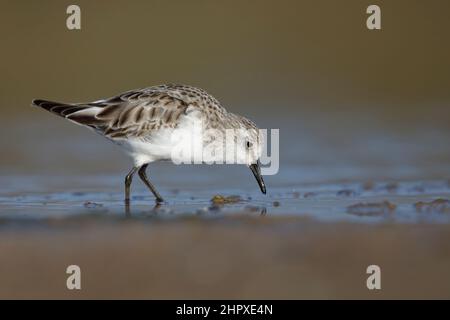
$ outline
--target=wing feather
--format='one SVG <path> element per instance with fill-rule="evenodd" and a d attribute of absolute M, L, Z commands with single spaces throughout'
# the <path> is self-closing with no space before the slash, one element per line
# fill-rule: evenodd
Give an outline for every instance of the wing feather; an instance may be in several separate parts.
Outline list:
<path fill-rule="evenodd" d="M 193 108 L 202 111 L 208 109 L 220 113 L 226 113 L 226 111 L 215 98 L 208 94 L 204 90 L 190 86 L 170 84 L 128 91 L 106 99 L 88 103 L 67 104 L 42 100 L 34 100 L 33 104 L 79 124 L 88 126 L 100 133 L 112 139 L 139 137 L 150 135 L 153 131 L 163 128 L 175 128 L 189 111 Z"/>

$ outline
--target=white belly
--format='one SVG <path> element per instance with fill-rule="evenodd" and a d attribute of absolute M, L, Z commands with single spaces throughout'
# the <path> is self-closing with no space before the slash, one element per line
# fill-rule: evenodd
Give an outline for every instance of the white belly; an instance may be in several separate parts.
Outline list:
<path fill-rule="evenodd" d="M 202 119 L 197 115 L 187 116 L 176 129 L 160 129 L 145 137 L 117 140 L 113 141 L 125 149 L 126 153 L 130 155 L 134 161 L 135 165 L 138 166 L 160 160 L 170 160 L 177 164 L 182 163 L 192 163 L 193 154 L 201 153 L 203 142 L 203 138 L 202 134 L 203 130 Z"/>

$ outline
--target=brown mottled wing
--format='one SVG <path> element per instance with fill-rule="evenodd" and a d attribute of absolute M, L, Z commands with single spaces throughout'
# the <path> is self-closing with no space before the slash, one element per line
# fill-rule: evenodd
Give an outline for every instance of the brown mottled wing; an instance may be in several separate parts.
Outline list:
<path fill-rule="evenodd" d="M 150 135 L 152 131 L 162 128 L 176 128 L 181 118 L 191 110 L 195 109 L 204 111 L 207 118 L 214 114 L 222 114 L 227 112 L 216 99 L 201 89 L 189 86 L 170 84 L 129 91 L 107 99 L 88 103 L 67 104 L 42 100 L 34 100 L 33 104 L 76 123 L 87 126 L 108 137 L 114 139 L 137 137 L 144 137 Z"/>
<path fill-rule="evenodd" d="M 94 125 L 96 130 L 113 139 L 121 138 L 140 137 L 146 136 L 150 134 L 152 130 L 157 130 L 161 128 L 174 128 L 178 125 L 180 117 L 186 114 L 186 111 L 189 105 L 184 100 L 176 98 L 166 92 L 156 91 L 131 91 L 95 104 L 102 106 L 102 110 L 95 115 Z M 97 121 L 101 122 L 100 126 Z"/>

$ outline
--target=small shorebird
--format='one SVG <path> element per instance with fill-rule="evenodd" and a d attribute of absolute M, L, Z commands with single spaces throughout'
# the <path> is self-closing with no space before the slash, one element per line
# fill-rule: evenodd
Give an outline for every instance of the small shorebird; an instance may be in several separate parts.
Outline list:
<path fill-rule="evenodd" d="M 224 151 L 234 153 L 236 163 L 245 164 L 252 170 L 262 192 L 267 193 L 261 173 L 259 158 L 261 153 L 261 143 L 257 126 L 251 121 L 241 116 L 226 111 L 215 98 L 201 89 L 186 85 L 168 84 L 129 91 L 110 98 L 87 103 L 62 103 L 43 100 L 33 100 L 32 104 L 65 118 L 77 124 L 90 128 L 122 147 L 134 159 L 134 166 L 125 177 L 125 202 L 129 204 L 131 183 L 134 174 L 138 172 L 139 176 L 155 197 L 158 203 L 164 201 L 146 175 L 146 170 L 149 163 L 161 160 L 173 160 L 175 144 L 173 137 L 176 132 L 198 132 L 191 138 L 202 145 L 207 144 L 212 145 L 214 150 L 220 150 L 224 143 L 217 138 L 218 134 L 227 130 L 232 130 L 234 143 L 231 147 L 227 144 Z M 219 159 L 219 152 L 212 152 L 206 158 L 202 158 L 202 162 L 212 162 Z M 177 161 L 187 161 L 191 159 L 189 152 L 185 152 Z"/>

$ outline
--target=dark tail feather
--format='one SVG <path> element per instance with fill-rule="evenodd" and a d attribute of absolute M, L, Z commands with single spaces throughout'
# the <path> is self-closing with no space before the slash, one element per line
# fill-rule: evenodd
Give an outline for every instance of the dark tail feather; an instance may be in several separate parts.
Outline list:
<path fill-rule="evenodd" d="M 86 109 L 89 106 L 83 106 L 71 104 L 62 103 L 44 100 L 37 99 L 32 101 L 32 105 L 40 107 L 50 112 L 60 116 L 62 117 L 66 117 L 73 113 Z"/>
<path fill-rule="evenodd" d="M 91 127 L 103 126 L 103 121 L 96 118 L 95 114 L 96 114 L 95 110 L 96 108 L 91 105 L 68 104 L 44 100 L 37 99 L 32 101 L 32 105 L 37 106 L 46 110 L 52 113 L 65 118 L 74 122 L 78 124 L 85 125 Z"/>

